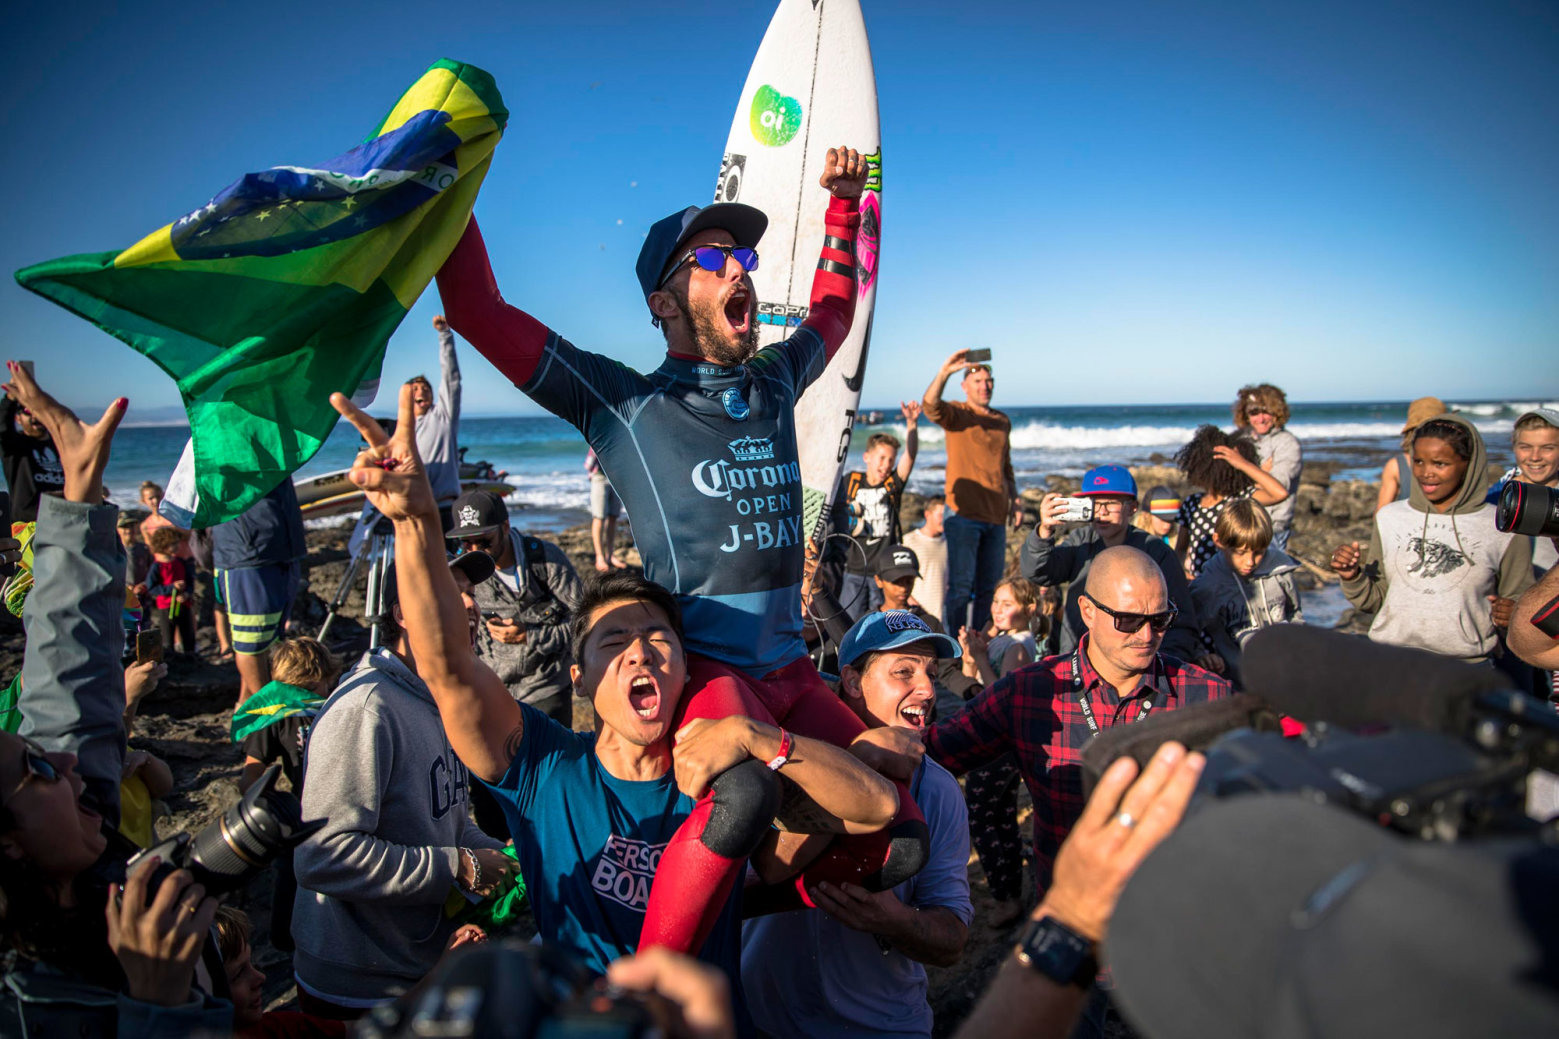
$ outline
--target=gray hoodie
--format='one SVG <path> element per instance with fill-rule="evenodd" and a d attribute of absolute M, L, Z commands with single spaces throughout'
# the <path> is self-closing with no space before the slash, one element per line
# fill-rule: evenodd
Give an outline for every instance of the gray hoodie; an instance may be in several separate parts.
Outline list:
<path fill-rule="evenodd" d="M 468 773 L 449 745 L 430 691 L 400 658 L 382 648 L 369 653 L 343 680 L 314 721 L 305 754 L 304 819 L 327 819 L 326 826 L 296 849 L 294 862 L 298 885 L 292 929 L 296 945 L 294 968 L 300 986 L 315 995 L 346 1006 L 365 1007 L 388 1001 L 412 986 L 436 963 L 454 927 L 442 908 L 455 886 L 461 848 L 499 848 L 501 844 L 482 833 L 468 817 Z"/>
<path fill-rule="evenodd" d="M 1238 682 L 1239 662 L 1244 642 L 1260 628 L 1281 623 L 1303 623 L 1300 596 L 1292 574 L 1300 568 L 1298 563 L 1279 549 L 1270 547 L 1250 575 L 1244 578 L 1236 572 L 1223 552 L 1219 552 L 1205 564 L 1200 574 L 1191 584 L 1191 593 L 1204 634 L 1212 642 L 1212 648 L 1229 664 L 1231 680 Z"/>
<path fill-rule="evenodd" d="M 1483 503 L 1486 454 L 1482 440 L 1474 427 L 1459 415 L 1447 412 L 1434 419 L 1459 424 L 1470 431 L 1473 448 L 1467 473 L 1448 512 L 1435 511 L 1410 472 L 1404 476 L 1412 483 L 1409 500 L 1390 503 L 1377 512 L 1366 563 L 1357 577 L 1341 583 L 1349 602 L 1359 610 L 1376 614 L 1369 633 L 1373 641 L 1423 649 L 1473 662 L 1485 661 L 1497 643 L 1488 594 L 1515 599 L 1532 584 L 1531 539 L 1498 531 L 1494 524 L 1495 506 Z"/>

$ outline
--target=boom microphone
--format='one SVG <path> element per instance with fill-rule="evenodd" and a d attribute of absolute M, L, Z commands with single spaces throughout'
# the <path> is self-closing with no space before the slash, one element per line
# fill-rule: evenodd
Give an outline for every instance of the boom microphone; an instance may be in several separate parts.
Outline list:
<path fill-rule="evenodd" d="M 1479 667 L 1426 651 L 1378 644 L 1359 636 L 1298 624 L 1284 624 L 1261 629 L 1250 638 L 1243 651 L 1242 668 L 1247 687 L 1281 712 L 1302 722 L 1324 722 L 1348 729 L 1389 723 L 1444 732 L 1460 732 L 1466 727 L 1473 705 L 1482 695 L 1509 688 L 1509 680 L 1492 667 Z"/>
<path fill-rule="evenodd" d="M 1161 744 L 1168 741 L 1179 742 L 1191 751 L 1204 751 L 1219 737 L 1230 731 L 1247 728 L 1267 732 L 1281 732 L 1281 725 L 1276 713 L 1259 698 L 1248 693 L 1237 693 L 1230 697 L 1171 711 L 1156 712 L 1137 724 L 1112 726 L 1088 741 L 1080 754 L 1084 797 L 1090 796 L 1099 778 L 1119 757 L 1132 757 L 1144 769 Z"/>

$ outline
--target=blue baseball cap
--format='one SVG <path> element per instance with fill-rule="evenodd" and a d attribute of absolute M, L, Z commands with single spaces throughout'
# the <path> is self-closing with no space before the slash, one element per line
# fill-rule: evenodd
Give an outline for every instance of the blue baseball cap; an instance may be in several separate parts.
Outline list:
<path fill-rule="evenodd" d="M 919 642 L 928 641 L 935 645 L 937 659 L 955 659 L 963 655 L 959 644 L 948 635 L 935 632 L 922 620 L 909 611 L 895 610 L 874 612 L 856 623 L 841 641 L 838 657 L 840 666 L 852 665 L 867 653 L 897 648 Z"/>
<path fill-rule="evenodd" d="M 1126 467 L 1118 465 L 1104 465 L 1091 468 L 1084 474 L 1078 496 L 1122 495 L 1135 499 L 1138 495 L 1138 488 L 1132 475 Z"/>
<path fill-rule="evenodd" d="M 698 232 L 714 228 L 725 230 L 731 234 L 737 246 L 754 249 L 766 230 L 768 218 L 762 211 L 742 203 L 718 203 L 705 207 L 690 206 L 655 223 L 647 234 L 636 264 L 636 273 L 646 299 L 658 288 L 668 265 L 678 256 L 685 241 Z"/>

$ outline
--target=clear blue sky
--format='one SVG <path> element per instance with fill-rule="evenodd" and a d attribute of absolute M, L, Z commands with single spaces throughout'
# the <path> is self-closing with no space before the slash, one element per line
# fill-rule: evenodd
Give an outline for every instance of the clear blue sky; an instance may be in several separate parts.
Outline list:
<path fill-rule="evenodd" d="M 1225 400 L 1243 381 L 1275 380 L 1296 399 L 1555 398 L 1559 389 L 1559 7 L 1550 2 L 1070 3 L 965 4 L 863 0 L 878 76 L 885 153 L 884 254 L 866 399 L 878 403 L 918 394 L 943 356 L 962 345 L 996 350 L 999 404 Z M 330 158 L 360 140 L 429 61 L 444 56 L 480 64 L 495 75 L 514 115 L 477 206 L 505 294 L 577 342 L 648 369 L 661 353 L 631 273 L 644 229 L 665 213 L 709 197 L 735 102 L 772 9 L 765 3 L 382 3 L 356 5 L 92 4 L 13 8 L 1 114 L 11 157 L 0 221 L 0 264 L 6 271 L 59 255 L 124 248 L 252 169 Z M 138 409 L 178 404 L 173 384 L 139 354 L 5 279 L 0 298 L 6 355 L 37 359 L 40 376 L 70 402 L 100 402 L 124 393 Z M 431 286 L 391 342 L 385 373 L 391 384 L 435 364 L 429 319 L 440 307 Z M 467 348 L 467 413 L 533 413 L 538 410 Z"/>

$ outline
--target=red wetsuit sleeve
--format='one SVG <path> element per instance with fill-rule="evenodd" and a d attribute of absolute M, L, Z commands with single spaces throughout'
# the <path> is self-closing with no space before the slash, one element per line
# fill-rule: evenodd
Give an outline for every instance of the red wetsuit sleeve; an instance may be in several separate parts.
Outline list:
<path fill-rule="evenodd" d="M 835 198 L 830 200 L 825 217 L 825 238 L 813 284 L 809 314 L 804 324 L 814 329 L 824 341 L 827 357 L 831 359 L 846 337 L 852 325 L 856 298 L 855 261 L 855 239 L 861 220 L 856 199 Z"/>
<path fill-rule="evenodd" d="M 447 321 L 453 330 L 462 336 L 518 387 L 523 387 L 535 370 L 551 334 L 547 326 L 523 311 L 505 302 L 496 285 L 485 244 L 474 216 L 457 245 L 436 275 Z"/>

